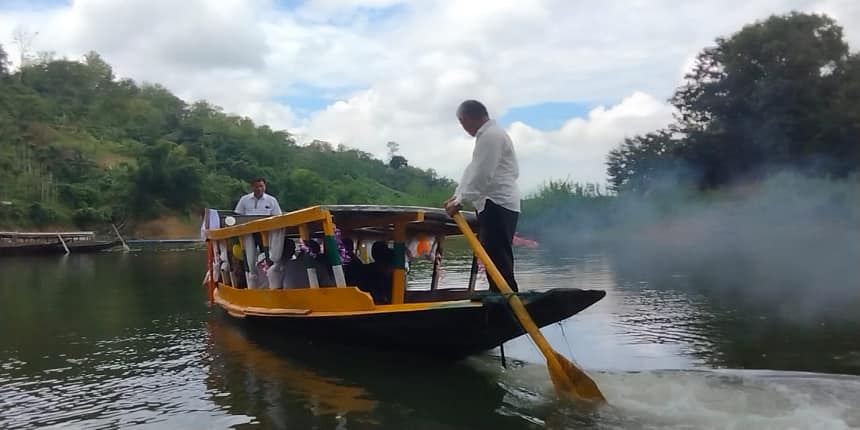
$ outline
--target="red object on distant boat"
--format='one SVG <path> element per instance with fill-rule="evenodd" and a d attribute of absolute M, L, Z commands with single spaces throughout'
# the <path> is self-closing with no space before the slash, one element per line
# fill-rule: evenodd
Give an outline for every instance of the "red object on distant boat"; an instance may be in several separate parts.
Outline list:
<path fill-rule="evenodd" d="M 520 246 L 530 248 L 537 248 L 539 245 L 539 243 L 533 240 L 527 239 L 519 236 L 515 234 L 512 242 L 513 246 Z"/>

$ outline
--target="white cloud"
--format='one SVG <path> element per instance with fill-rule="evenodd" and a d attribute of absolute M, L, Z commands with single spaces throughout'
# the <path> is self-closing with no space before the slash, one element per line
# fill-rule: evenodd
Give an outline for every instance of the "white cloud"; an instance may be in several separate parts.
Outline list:
<path fill-rule="evenodd" d="M 296 124 L 296 115 L 290 107 L 280 103 L 269 101 L 241 101 L 236 104 L 235 111 L 241 112 L 245 115 L 253 119 L 259 125 L 267 125 L 274 130 L 289 130 L 292 132 L 294 129 L 293 125 Z"/>
<path fill-rule="evenodd" d="M 608 107 L 601 106 L 591 111 L 585 119 L 577 118 L 567 121 L 559 130 L 548 132 L 540 131 L 519 122 L 512 124 L 509 132 L 517 148 L 521 166 L 521 185 L 526 192 L 530 191 L 546 179 L 569 179 L 581 182 L 605 183 L 605 163 L 607 153 L 626 137 L 653 131 L 668 125 L 672 121 L 673 108 L 666 103 L 642 92 L 635 92 L 617 105 Z"/>
<path fill-rule="evenodd" d="M 432 167 L 456 179 L 469 158 L 471 141 L 455 122 L 453 110 L 463 98 L 481 98 L 497 118 L 513 107 L 557 101 L 606 106 L 592 110 L 586 118 L 571 118 L 559 130 L 541 131 L 520 122 L 509 127 L 522 158 L 522 183 L 525 190 L 550 177 L 597 181 L 603 178 L 605 154 L 626 136 L 653 130 L 669 122 L 671 111 L 665 102 L 696 54 L 718 36 L 731 34 L 748 23 L 791 10 L 825 12 L 838 19 L 855 51 L 860 44 L 860 4 L 854 0 L 762 0 L 754 2 L 635 0 L 624 2 L 572 2 L 568 0 L 465 2 L 434 0 L 310 0 L 291 10 L 280 8 L 275 0 L 190 0 L 178 3 L 168 0 L 76 0 L 67 6 L 27 11 L 0 10 L 0 41 L 15 58 L 10 32 L 18 24 L 39 32 L 33 47 L 77 58 L 90 49 L 98 50 L 120 75 L 161 83 L 187 100 L 205 98 L 231 111 L 314 138 L 349 144 L 383 157 L 387 140 L 396 140 L 413 166 Z M 301 92 L 304 98 L 310 90 L 338 100 L 308 115 L 297 116 L 306 109 L 278 102 Z"/>
<path fill-rule="evenodd" d="M 77 0 L 70 7 L 47 10 L 0 12 L 0 28 L 10 29 L 7 34 L 0 33 L 0 40 L 15 59 L 19 54 L 11 39 L 12 29 L 18 27 L 38 33 L 33 40 L 32 52 L 55 51 L 59 57 L 80 58 L 89 50 L 96 50 L 112 65 L 119 76 L 131 77 L 136 80 L 161 83 L 186 100 L 207 99 L 234 112 L 244 105 L 266 102 L 273 89 L 273 82 L 264 70 L 268 46 L 260 24 L 261 16 L 268 6 L 268 2 L 229 0 L 225 1 L 187 0 L 180 5 L 170 0 L 121 1 L 102 0 Z"/>

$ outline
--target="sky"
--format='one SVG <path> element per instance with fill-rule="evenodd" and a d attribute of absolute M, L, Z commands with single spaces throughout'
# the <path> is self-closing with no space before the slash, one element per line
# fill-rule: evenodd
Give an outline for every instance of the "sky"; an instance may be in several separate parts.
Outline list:
<path fill-rule="evenodd" d="M 117 76 L 160 83 L 187 101 L 205 99 L 231 112 L 294 134 L 300 143 L 318 139 L 361 149 L 386 160 L 386 142 L 396 141 L 411 165 L 434 170 L 457 181 L 471 156 L 472 139 L 459 127 L 455 117 L 456 106 L 464 99 L 479 99 L 512 136 L 521 166 L 520 185 L 526 195 L 551 178 L 606 184 L 606 154 L 628 137 L 656 130 L 672 122 L 673 108 L 666 102 L 702 49 L 756 21 L 792 11 L 827 13 L 842 26 L 853 52 L 860 46 L 860 0 L 705 0 L 685 3 L 674 0 L 628 0 L 624 1 L 538 0 L 446 1 L 438 0 L 89 0 L 0 0 L 0 42 L 14 60 L 20 56 L 12 35 L 17 28 L 33 34 L 31 52 L 52 51 L 59 57 L 78 59 L 93 49 L 112 65 Z"/>

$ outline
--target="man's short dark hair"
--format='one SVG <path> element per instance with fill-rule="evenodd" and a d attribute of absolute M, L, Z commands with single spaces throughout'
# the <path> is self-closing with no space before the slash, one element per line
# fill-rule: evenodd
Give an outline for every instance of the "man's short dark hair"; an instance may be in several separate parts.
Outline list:
<path fill-rule="evenodd" d="M 480 102 L 476 100 L 466 100 L 461 103 L 457 110 L 458 116 L 471 119 L 480 119 L 489 117 L 488 111 L 484 105 Z"/>
<path fill-rule="evenodd" d="M 264 184 L 266 184 L 266 182 L 265 178 L 261 177 L 257 177 L 259 178 L 255 178 L 250 181 L 250 184 L 255 184 L 253 183 L 261 182 Z"/>

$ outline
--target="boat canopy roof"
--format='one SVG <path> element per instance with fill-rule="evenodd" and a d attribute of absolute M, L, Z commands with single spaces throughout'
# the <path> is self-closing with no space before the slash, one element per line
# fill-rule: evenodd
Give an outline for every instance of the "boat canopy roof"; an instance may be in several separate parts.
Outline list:
<path fill-rule="evenodd" d="M 332 221 L 344 235 L 365 238 L 391 238 L 396 224 L 406 224 L 407 236 L 412 237 L 421 235 L 434 236 L 448 236 L 461 234 L 457 225 L 444 209 L 412 206 L 354 205 L 321 205 L 307 208 L 275 216 L 249 216 L 237 215 L 230 211 L 219 211 L 220 229 L 209 231 L 209 238 L 218 240 L 240 235 L 283 228 L 288 236 L 296 237 L 300 236 L 299 225 L 307 225 L 311 236 L 320 236 L 324 234 L 323 222 L 330 216 Z M 473 228 L 477 228 L 477 218 L 474 214 L 463 212 L 464 217 Z"/>
<path fill-rule="evenodd" d="M 430 236 L 449 236 L 462 234 L 453 219 L 448 215 L 444 209 L 438 208 L 407 206 L 344 205 L 322 206 L 332 214 L 334 222 L 340 229 L 364 235 L 371 235 L 387 236 L 392 234 L 395 220 L 402 218 L 411 219 L 407 224 L 407 236 L 413 236 L 420 234 L 426 234 Z M 477 228 L 477 216 L 463 212 L 464 216 L 473 228 Z"/>

